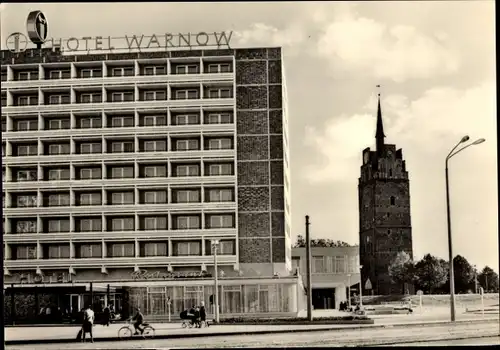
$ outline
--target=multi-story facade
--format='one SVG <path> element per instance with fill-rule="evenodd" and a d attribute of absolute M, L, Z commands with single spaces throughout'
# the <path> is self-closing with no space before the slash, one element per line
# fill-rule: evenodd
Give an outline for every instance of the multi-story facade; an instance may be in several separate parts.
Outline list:
<path fill-rule="evenodd" d="M 314 309 L 339 309 L 340 303 L 347 300 L 349 291 L 352 297 L 359 293 L 360 272 L 359 257 L 359 246 L 352 246 L 350 247 L 311 247 L 311 273 L 312 295 L 312 304 Z M 303 280 L 303 284 L 307 287 L 306 272 L 307 264 L 305 247 L 292 248 L 292 265 L 294 269 L 298 269 Z"/>
<path fill-rule="evenodd" d="M 214 258 L 211 240 L 218 240 L 218 266 L 222 284 L 227 283 L 226 307 L 223 300 L 222 313 L 248 313 L 250 302 L 244 284 L 253 283 L 250 288 L 263 298 L 253 312 L 290 312 L 294 307 L 270 306 L 265 291 L 280 285 L 272 281 L 259 282 L 258 278 L 283 277 L 288 286 L 296 285 L 296 277 L 291 277 L 290 194 L 286 93 L 280 48 L 135 52 L 120 54 L 66 54 L 50 49 L 30 49 L 21 53 L 2 52 L 2 148 L 4 285 L 35 286 L 39 283 L 82 284 L 85 290 L 59 293 L 57 305 L 74 309 L 96 297 L 99 288 L 108 290 L 100 298 L 98 304 L 114 302 L 121 308 L 135 294 L 122 292 L 125 287 L 144 286 L 144 278 L 154 279 L 155 274 L 204 273 L 206 278 L 191 279 L 187 282 L 175 281 L 154 282 L 155 288 L 164 288 L 161 300 L 172 298 L 176 312 L 195 301 L 208 300 L 213 282 Z M 155 312 L 148 300 L 145 311 Z M 153 293 L 150 287 L 142 293 Z"/>
<path fill-rule="evenodd" d="M 392 144 L 385 144 L 382 115 L 379 96 L 377 118 L 376 141 L 376 150 L 371 152 L 370 148 L 363 149 L 363 161 L 358 187 L 359 196 L 360 242 L 360 255 L 361 259 L 363 288 L 370 287 L 366 292 L 379 295 L 394 294 L 400 294 L 407 291 L 412 292 L 413 286 L 400 286 L 394 283 L 389 275 L 388 270 L 390 264 L 399 252 L 404 251 L 413 258 L 410 206 L 409 179 L 401 149 L 396 150 L 396 146 Z"/>

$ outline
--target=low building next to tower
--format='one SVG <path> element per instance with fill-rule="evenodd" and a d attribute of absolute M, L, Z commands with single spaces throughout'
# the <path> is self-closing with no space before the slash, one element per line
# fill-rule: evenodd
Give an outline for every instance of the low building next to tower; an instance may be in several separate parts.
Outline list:
<path fill-rule="evenodd" d="M 379 94 L 377 117 L 376 142 L 376 149 L 365 148 L 362 153 L 363 161 L 358 185 L 360 229 L 359 237 L 360 245 L 360 260 L 363 267 L 361 275 L 364 294 L 368 293 L 377 295 L 400 294 L 407 292 L 412 292 L 413 286 L 401 285 L 393 283 L 388 273 L 388 267 L 399 251 L 403 251 L 413 257 L 410 206 L 410 194 L 408 173 L 401 149 L 396 149 L 396 145 L 383 142 L 385 138 Z"/>

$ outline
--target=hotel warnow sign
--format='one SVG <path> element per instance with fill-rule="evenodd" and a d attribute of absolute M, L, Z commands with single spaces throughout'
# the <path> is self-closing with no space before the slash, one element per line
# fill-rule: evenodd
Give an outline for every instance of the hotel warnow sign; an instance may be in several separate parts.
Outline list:
<path fill-rule="evenodd" d="M 230 48 L 230 43 L 233 31 L 185 33 L 170 33 L 143 35 L 126 35 L 122 37 L 102 36 L 88 36 L 64 38 L 47 38 L 48 22 L 42 12 L 38 11 L 33 11 L 28 15 L 27 24 L 27 29 L 28 37 L 24 34 L 19 32 L 13 33 L 7 37 L 6 44 L 7 49 L 16 53 L 22 52 L 26 50 L 30 41 L 39 48 L 43 47 L 47 48 L 58 49 L 63 52 L 78 53 L 101 51 L 118 52 L 129 51 L 139 52 L 146 51 L 169 50 L 179 48 Z"/>

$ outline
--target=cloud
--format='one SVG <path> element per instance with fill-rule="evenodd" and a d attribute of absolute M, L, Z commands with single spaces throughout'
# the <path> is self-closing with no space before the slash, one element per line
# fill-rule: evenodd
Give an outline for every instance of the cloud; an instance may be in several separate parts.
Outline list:
<path fill-rule="evenodd" d="M 367 73 L 375 78 L 391 79 L 397 82 L 401 82 L 410 79 L 423 79 L 430 78 L 438 74 L 450 74 L 456 72 L 460 65 L 458 55 L 450 48 L 446 46 L 446 33 L 440 31 L 438 35 L 427 36 L 410 26 L 402 25 L 389 26 L 369 18 L 360 17 L 344 12 L 342 16 L 326 25 L 322 37 L 318 40 L 317 51 L 319 55 L 330 60 L 331 66 L 334 70 L 343 68 L 354 71 Z"/>
<path fill-rule="evenodd" d="M 288 26 L 283 30 L 279 30 L 278 28 L 262 23 L 254 23 L 247 29 L 236 31 L 233 34 L 238 46 L 247 47 L 263 47 L 271 46 L 292 47 L 304 41 L 305 37 L 304 32 L 299 24 L 292 24 Z"/>

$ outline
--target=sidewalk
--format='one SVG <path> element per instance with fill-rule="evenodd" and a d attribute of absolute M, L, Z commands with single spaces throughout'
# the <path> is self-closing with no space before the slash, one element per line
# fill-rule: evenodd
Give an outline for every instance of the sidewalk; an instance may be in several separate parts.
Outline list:
<path fill-rule="evenodd" d="M 426 325 L 430 326 L 438 324 L 447 324 L 448 320 L 431 320 L 413 319 L 409 318 L 397 318 L 400 320 L 375 320 L 375 324 L 320 325 L 213 325 L 207 328 L 195 329 L 197 328 L 181 328 L 180 323 L 172 324 L 151 324 L 156 330 L 156 338 L 181 338 L 211 336 L 224 336 L 244 334 L 255 334 L 321 331 L 327 331 L 349 329 L 377 328 L 390 327 L 400 327 L 422 325 Z M 53 326 L 55 327 L 13 327 L 5 328 L 5 345 L 23 344 L 44 343 L 62 343 L 75 342 L 80 326 L 67 327 Z M 118 340 L 118 330 L 124 324 L 113 324 L 108 327 L 104 327 L 101 325 L 94 326 L 94 341 L 113 341 Z M 458 323 L 467 322 L 498 322 L 498 317 L 479 318 L 475 317 L 467 320 L 459 318 Z"/>

